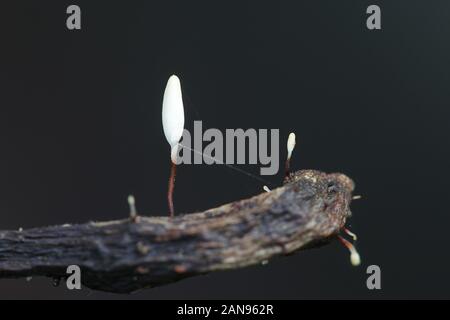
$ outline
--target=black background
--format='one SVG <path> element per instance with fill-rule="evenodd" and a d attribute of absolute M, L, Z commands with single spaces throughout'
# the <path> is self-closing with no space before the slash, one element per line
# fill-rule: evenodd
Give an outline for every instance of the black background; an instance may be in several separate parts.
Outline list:
<path fill-rule="evenodd" d="M 351 227 L 361 237 L 357 244 L 362 256 L 362 266 L 355 268 L 350 266 L 347 252 L 338 243 L 271 261 L 268 265 L 212 274 L 129 295 L 115 295 L 87 290 L 69 291 L 62 286 L 54 289 L 50 279 L 0 280 L 0 298 L 235 298 L 450 298 L 450 264 L 447 233 L 450 221 L 448 206 L 450 35 L 450 3 L 446 1 L 206 1 L 18 1 L 0 5 L 1 62 L 0 67 L 0 229 L 15 229 L 58 224 L 125 218 L 128 213 L 126 195 L 134 193 L 139 211 L 146 214 L 165 214 L 167 180 L 169 172 L 169 148 L 161 128 L 161 100 L 167 78 L 175 72 L 182 80 L 187 128 L 191 129 L 193 120 L 202 120 L 205 128 L 280 128 L 281 161 L 285 156 L 284 146 L 289 131 L 297 132 L 297 143 L 292 167 L 344 172 L 353 178 L 363 199 L 353 203 Z M 179 168 L 175 194 L 175 210 L 185 212 L 200 210 L 261 192 L 262 183 L 223 166 L 186 165 Z M 82 31 L 68 31 L 65 25 L 66 9 L 69 4 L 78 4 L 82 11 Z M 376 3 L 382 8 L 382 31 L 369 31 L 366 27 L 366 7 Z M 382 273 L 382 291 L 371 291 L 366 288 L 366 267 L 372 264 L 380 265 Z M 275 186 L 283 179 L 279 176 L 263 177 Z M 239 166 L 254 174 L 259 174 L 259 166 Z"/>

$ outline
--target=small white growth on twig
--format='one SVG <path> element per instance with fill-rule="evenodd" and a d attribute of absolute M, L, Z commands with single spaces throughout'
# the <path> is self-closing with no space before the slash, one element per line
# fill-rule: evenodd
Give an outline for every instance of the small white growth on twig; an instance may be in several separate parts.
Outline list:
<path fill-rule="evenodd" d="M 360 256 L 359 254 L 353 246 L 353 250 L 351 250 L 350 261 L 351 259 L 351 264 L 354 266 L 359 266 L 361 262 Z"/>
<path fill-rule="evenodd" d="M 295 133 L 291 132 L 288 137 L 287 144 L 287 149 L 288 153 L 287 156 L 287 160 L 290 160 L 292 155 L 293 149 L 295 148 L 296 142 L 296 138 Z"/>
<path fill-rule="evenodd" d="M 359 266 L 361 262 L 361 259 L 359 254 L 354 246 L 347 240 L 340 236 L 338 236 L 338 238 L 341 242 L 350 252 L 350 260 L 352 265 L 355 266 Z"/>
<path fill-rule="evenodd" d="M 350 236 L 351 238 L 352 236 L 353 241 L 356 241 L 357 239 L 357 235 L 349 230 L 350 229 L 344 228 L 343 227 L 344 232 Z"/>
<path fill-rule="evenodd" d="M 165 136 L 171 148 L 171 158 L 172 164 L 171 169 L 171 173 L 169 178 L 167 198 L 168 202 L 170 216 L 173 217 L 174 215 L 173 194 L 176 172 L 177 157 L 179 142 L 182 137 L 184 126 L 184 110 L 180 80 L 176 75 L 172 75 L 169 79 L 166 86 L 163 98 L 162 115 L 162 123 Z"/>
<path fill-rule="evenodd" d="M 293 150 L 295 146 L 296 142 L 296 137 L 294 133 L 292 132 L 291 132 L 288 137 L 287 144 L 287 156 L 285 164 L 285 175 L 286 177 L 289 175 L 290 171 L 290 162 Z"/>
<path fill-rule="evenodd" d="M 137 218 L 137 212 L 135 203 L 135 199 L 133 195 L 129 195 L 127 199 L 130 211 L 130 217 L 133 221 L 134 220 Z"/>

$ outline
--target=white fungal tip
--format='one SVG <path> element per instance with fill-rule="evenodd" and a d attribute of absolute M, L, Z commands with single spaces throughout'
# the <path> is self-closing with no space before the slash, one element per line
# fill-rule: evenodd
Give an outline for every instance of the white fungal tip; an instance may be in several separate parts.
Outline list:
<path fill-rule="evenodd" d="M 296 138 L 295 133 L 291 132 L 288 137 L 287 144 L 287 148 L 288 154 L 287 158 L 290 159 L 292 154 L 292 152 L 295 146 L 296 142 Z"/>
<path fill-rule="evenodd" d="M 355 266 L 359 266 L 361 262 L 361 259 L 359 253 L 353 247 L 353 250 L 351 250 L 350 260 L 352 265 Z"/>
<path fill-rule="evenodd" d="M 353 240 L 353 241 L 357 241 L 358 238 L 356 234 L 352 232 L 349 231 L 348 233 L 350 237 L 351 236 Z"/>
<path fill-rule="evenodd" d="M 357 241 L 358 237 L 357 239 L 357 235 L 346 228 L 343 229 L 345 233 L 347 233 L 351 238 L 352 236 L 353 241 Z"/>
<path fill-rule="evenodd" d="M 137 216 L 137 212 L 135 204 L 135 197 L 133 195 L 129 195 L 127 199 L 129 206 L 130 213 L 130 217 L 136 222 Z"/>
<path fill-rule="evenodd" d="M 131 206 L 134 206 L 135 204 L 135 199 L 133 195 L 129 195 L 127 199 L 128 200 L 128 204 Z"/>
<path fill-rule="evenodd" d="M 182 96 L 181 86 L 179 78 L 175 75 L 172 75 L 168 80 L 164 93 L 162 108 L 162 123 L 165 136 L 172 149 L 176 146 L 182 137 L 184 126 L 184 110 Z"/>
<path fill-rule="evenodd" d="M 360 255 L 359 254 L 354 246 L 349 241 L 338 235 L 338 238 L 343 245 L 350 251 L 350 260 L 352 265 L 355 266 L 356 266 L 360 265 L 361 261 Z M 348 230 L 346 229 L 345 229 L 343 230 Z"/>
<path fill-rule="evenodd" d="M 264 191 L 268 192 L 272 191 L 265 185 L 264 184 L 263 189 Z"/>

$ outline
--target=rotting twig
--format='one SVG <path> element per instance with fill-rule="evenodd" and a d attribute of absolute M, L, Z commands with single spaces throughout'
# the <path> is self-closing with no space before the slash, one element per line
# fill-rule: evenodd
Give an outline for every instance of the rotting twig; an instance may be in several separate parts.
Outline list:
<path fill-rule="evenodd" d="M 350 214 L 349 205 L 352 199 L 353 182 L 343 174 L 328 174 L 312 170 L 304 170 L 289 174 L 283 186 L 247 199 L 234 202 L 201 212 L 170 217 L 141 217 L 137 222 L 129 219 L 117 221 L 48 227 L 17 231 L 0 231 L 0 278 L 13 278 L 37 276 L 46 276 L 54 278 L 66 277 L 66 267 L 75 264 L 81 267 L 83 285 L 96 290 L 125 293 L 148 287 L 162 285 L 188 277 L 215 271 L 237 268 L 262 263 L 277 256 L 291 253 L 297 250 L 321 245 L 338 235 Z"/>

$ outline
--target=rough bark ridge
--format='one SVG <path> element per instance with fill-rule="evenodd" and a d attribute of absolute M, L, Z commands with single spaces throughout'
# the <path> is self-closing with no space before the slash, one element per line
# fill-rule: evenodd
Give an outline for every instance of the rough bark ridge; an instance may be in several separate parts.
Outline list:
<path fill-rule="evenodd" d="M 302 170 L 290 175 L 283 186 L 266 193 L 201 212 L 176 216 L 172 219 L 165 217 L 141 217 L 136 221 L 127 220 L 46 227 L 19 231 L 0 231 L 0 278 L 13 278 L 33 276 L 65 277 L 67 266 L 75 264 L 81 267 L 83 285 L 98 290 L 124 293 L 168 283 L 187 277 L 225 269 L 238 268 L 260 263 L 276 256 L 288 254 L 300 249 L 321 245 L 337 235 L 350 215 L 349 205 L 352 197 L 353 182 L 343 174 L 327 174 L 312 170 Z"/>

